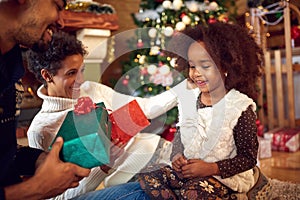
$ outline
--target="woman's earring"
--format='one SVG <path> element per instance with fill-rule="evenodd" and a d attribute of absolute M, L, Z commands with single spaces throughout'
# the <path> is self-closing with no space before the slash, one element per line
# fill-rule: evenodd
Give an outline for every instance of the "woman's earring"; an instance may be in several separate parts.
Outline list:
<path fill-rule="evenodd" d="M 227 73 L 228 72 L 224 73 L 225 77 L 227 77 Z"/>
<path fill-rule="evenodd" d="M 53 76 L 52 75 L 48 73 L 47 80 L 48 84 L 49 83 L 53 81 Z"/>

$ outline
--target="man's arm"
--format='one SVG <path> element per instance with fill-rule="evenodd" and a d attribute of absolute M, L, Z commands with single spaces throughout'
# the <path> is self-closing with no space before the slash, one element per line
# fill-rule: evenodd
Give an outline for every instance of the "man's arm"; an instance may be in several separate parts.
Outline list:
<path fill-rule="evenodd" d="M 66 189 L 75 187 L 79 185 L 79 181 L 84 177 L 88 176 L 91 170 L 83 168 L 71 163 L 66 163 L 62 162 L 59 158 L 59 153 L 61 149 L 63 144 L 63 140 L 59 137 L 56 141 L 48 155 L 46 156 L 42 153 L 37 161 L 38 168 L 33 176 L 27 180 L 18 184 L 8 186 L 4 188 L 4 193 L 5 199 L 9 200 L 18 199 L 40 199 L 49 198 L 60 194 L 66 190 Z"/>

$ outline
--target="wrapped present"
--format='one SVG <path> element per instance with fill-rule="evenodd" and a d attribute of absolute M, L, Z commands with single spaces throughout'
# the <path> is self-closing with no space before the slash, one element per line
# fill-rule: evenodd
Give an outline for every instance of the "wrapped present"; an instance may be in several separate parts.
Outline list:
<path fill-rule="evenodd" d="M 89 98 L 85 97 L 83 98 L 79 98 L 74 110 L 68 112 L 65 119 L 62 124 L 56 137 L 61 136 L 64 140 L 64 144 L 61 153 L 61 159 L 67 162 L 71 162 L 83 167 L 87 168 L 91 168 L 105 164 L 109 163 L 111 124 L 109 120 L 109 116 L 107 111 L 103 102 L 97 104 L 93 104 Z"/>
<path fill-rule="evenodd" d="M 266 137 L 271 138 L 272 142 L 272 150 L 280 151 L 293 152 L 297 151 L 299 149 L 300 143 L 300 127 L 296 128 L 278 128 L 264 133 L 264 137 Z"/>
<path fill-rule="evenodd" d="M 150 124 L 150 123 L 142 110 L 136 100 L 134 100 L 114 111 L 110 114 L 110 119 L 112 124 L 111 133 L 111 138 L 114 143 L 116 143 L 120 142 L 124 144 L 128 142 L 131 138 Z"/>
<path fill-rule="evenodd" d="M 272 144 L 271 146 L 272 140 L 268 138 L 258 137 L 259 147 L 259 155 L 258 155 L 260 159 L 264 158 L 268 158 L 272 157 Z"/>

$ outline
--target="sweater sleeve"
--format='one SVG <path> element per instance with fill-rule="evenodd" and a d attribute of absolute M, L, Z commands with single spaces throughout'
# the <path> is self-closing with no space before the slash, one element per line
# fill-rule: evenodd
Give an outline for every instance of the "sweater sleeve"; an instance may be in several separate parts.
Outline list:
<path fill-rule="evenodd" d="M 4 188 L 0 187 L 0 200 L 5 200 L 5 195 Z"/>
<path fill-rule="evenodd" d="M 107 107 L 113 110 L 118 109 L 118 108 L 135 99 L 139 104 L 141 108 L 147 117 L 149 119 L 153 119 L 163 114 L 172 108 L 177 105 L 178 88 L 182 85 L 187 83 L 183 81 L 169 90 L 155 96 L 147 98 L 135 97 L 128 95 L 122 94 L 115 91 L 111 88 L 102 84 L 98 84 L 99 86 L 99 90 L 101 94 L 101 95 L 98 96 L 101 97 Z"/>
<path fill-rule="evenodd" d="M 21 175 L 33 175 L 35 171 L 36 167 L 35 169 L 36 160 L 37 160 L 39 156 L 43 151 L 38 149 L 27 147 L 21 147 L 19 148 L 18 149 L 15 158 L 15 166 L 17 167 L 20 174 Z"/>
<path fill-rule="evenodd" d="M 181 128 L 177 127 L 177 130 L 175 134 L 174 138 L 172 142 L 173 146 L 172 144 L 172 150 L 170 158 L 171 162 L 172 161 L 174 156 L 180 153 L 183 155 L 184 148 L 182 142 L 181 143 L 180 129 Z"/>
<path fill-rule="evenodd" d="M 253 168 L 256 164 L 257 160 L 258 146 L 257 132 L 256 119 L 256 115 L 249 106 L 248 109 L 242 113 L 236 125 L 233 130 L 233 134 L 235 143 L 237 148 L 237 155 L 233 158 L 220 161 L 217 162 L 222 178 L 226 178 Z"/>

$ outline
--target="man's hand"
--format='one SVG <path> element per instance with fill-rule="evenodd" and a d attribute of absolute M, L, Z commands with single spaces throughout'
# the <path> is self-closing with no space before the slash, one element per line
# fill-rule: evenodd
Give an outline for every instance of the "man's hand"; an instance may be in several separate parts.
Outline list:
<path fill-rule="evenodd" d="M 53 197 L 58 195 L 65 191 L 66 189 L 75 187 L 79 185 L 79 181 L 84 177 L 88 176 L 90 172 L 90 169 L 86 169 L 78 166 L 74 164 L 62 162 L 59 158 L 59 154 L 61 149 L 63 145 L 63 140 L 60 136 L 53 145 L 51 151 L 47 154 L 42 154 L 37 161 L 39 162 L 36 163 L 37 169 L 35 173 L 32 177 L 25 181 L 21 183 L 5 187 L 5 196 L 7 200 L 14 199 L 43 199 Z"/>

